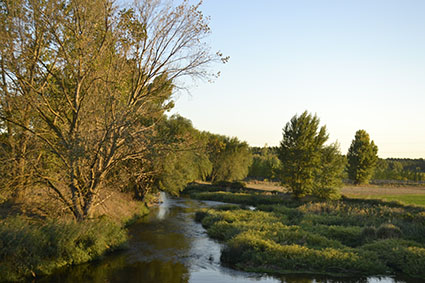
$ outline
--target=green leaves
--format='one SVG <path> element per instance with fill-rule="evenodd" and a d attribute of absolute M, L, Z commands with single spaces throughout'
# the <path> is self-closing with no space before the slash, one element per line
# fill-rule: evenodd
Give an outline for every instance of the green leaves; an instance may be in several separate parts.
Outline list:
<path fill-rule="evenodd" d="M 313 193 L 322 198 L 329 198 L 337 195 L 335 188 L 339 186 L 343 169 L 344 162 L 341 156 L 337 145 L 323 146 L 328 138 L 325 125 L 319 128 L 320 119 L 315 115 L 313 116 L 306 111 L 299 116 L 295 116 L 288 122 L 283 130 L 283 138 L 280 144 L 279 155 L 283 168 L 281 172 L 281 178 L 285 184 L 294 195 L 297 198 Z"/>
<path fill-rule="evenodd" d="M 252 155 L 247 143 L 239 141 L 237 138 L 231 138 L 224 136 L 216 135 L 208 133 L 208 148 L 209 158 L 213 166 L 210 178 L 212 182 L 221 181 L 230 181 L 241 180 L 247 176 L 249 168 L 252 162 Z"/>
<path fill-rule="evenodd" d="M 368 133 L 364 130 L 358 130 L 355 135 L 355 137 L 348 151 L 347 157 L 348 161 L 348 165 L 347 169 L 349 177 L 356 184 L 367 184 L 372 176 L 376 165 L 378 160 L 377 151 L 378 153 L 378 148 L 370 138 Z"/>

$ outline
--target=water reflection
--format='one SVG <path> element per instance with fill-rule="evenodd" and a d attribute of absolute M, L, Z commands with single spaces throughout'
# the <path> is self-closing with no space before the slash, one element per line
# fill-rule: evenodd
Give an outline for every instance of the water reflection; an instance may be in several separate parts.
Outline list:
<path fill-rule="evenodd" d="M 188 282 L 221 282 L 225 283 L 260 282 L 297 282 L 301 283 L 328 282 L 366 282 L 370 283 L 421 282 L 414 279 L 393 278 L 387 277 L 380 278 L 376 277 L 364 278 L 337 278 L 303 275 L 294 275 L 278 277 L 265 276 L 253 273 L 239 272 L 220 265 L 220 258 L 221 244 L 209 238 L 200 224 L 194 222 L 193 217 L 194 211 L 201 207 L 218 205 L 218 202 L 202 202 L 186 199 L 169 198 L 162 194 L 162 204 L 149 215 L 130 228 L 130 249 L 107 256 L 103 260 L 88 264 L 66 268 L 51 276 L 37 281 L 44 282 L 153 282 L 158 283 L 165 282 L 169 283 Z"/>

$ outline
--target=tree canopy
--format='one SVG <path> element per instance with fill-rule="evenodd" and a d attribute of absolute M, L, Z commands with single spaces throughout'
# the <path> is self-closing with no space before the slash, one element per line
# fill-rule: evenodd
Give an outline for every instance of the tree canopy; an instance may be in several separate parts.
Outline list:
<path fill-rule="evenodd" d="M 244 179 L 248 174 L 249 167 L 252 162 L 252 156 L 248 143 L 239 141 L 237 138 L 232 138 L 220 135 L 212 134 L 208 133 L 207 136 L 208 140 L 207 149 L 212 166 L 212 171 L 208 178 L 211 182 L 222 181 L 232 181 Z"/>
<path fill-rule="evenodd" d="M 253 154 L 253 161 L 249 169 L 248 177 L 259 179 L 268 180 L 277 179 L 279 173 L 281 169 L 281 163 L 278 157 L 277 151 L 275 147 L 271 148 L 266 145 L 262 148 L 252 148 Z"/>
<path fill-rule="evenodd" d="M 281 177 L 283 182 L 295 196 L 297 198 L 310 194 L 315 194 L 324 198 L 328 198 L 336 195 L 335 188 L 340 185 L 341 176 L 344 166 L 343 159 L 336 144 L 328 146 L 324 145 L 328 138 L 325 125 L 319 128 L 320 119 L 315 115 L 311 115 L 306 111 L 299 116 L 295 115 L 286 125 L 283 130 L 283 138 L 280 144 L 279 151 L 279 158 L 282 163 Z"/>
<path fill-rule="evenodd" d="M 373 140 L 371 141 L 368 133 L 364 130 L 358 130 L 355 135 L 355 137 L 350 146 L 347 154 L 348 164 L 347 169 L 349 178 L 354 181 L 355 184 L 367 184 L 371 178 L 378 160 L 377 151 L 378 153 L 378 147 L 375 145 Z"/>
<path fill-rule="evenodd" d="M 179 86 L 179 78 L 184 76 L 197 77 L 208 76 L 207 68 L 210 62 L 220 59 L 221 55 L 212 54 L 203 39 L 210 33 L 207 19 L 200 13 L 199 5 L 191 5 L 186 1 L 174 6 L 171 2 L 150 0 L 136 1 L 122 10 L 110 0 L 50 0 L 46 1 L 12 0 L 0 0 L 0 6 L 0 109 L 1 129 L 4 134 L 1 161 L 6 167 L 12 162 L 8 187 L 14 190 L 21 190 L 35 182 L 44 184 L 73 214 L 77 220 L 90 217 L 94 207 L 102 202 L 100 192 L 116 174 L 116 170 L 131 162 L 145 162 L 153 141 L 153 132 L 157 121 L 163 117 L 163 113 L 173 107 L 172 95 Z"/>

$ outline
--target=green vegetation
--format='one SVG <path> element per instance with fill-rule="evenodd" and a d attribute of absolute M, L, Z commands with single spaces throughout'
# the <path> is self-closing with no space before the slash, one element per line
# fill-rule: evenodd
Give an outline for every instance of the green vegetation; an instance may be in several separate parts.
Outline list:
<path fill-rule="evenodd" d="M 336 144 L 325 146 L 324 144 L 328 138 L 325 125 L 319 129 L 320 121 L 317 116 L 313 116 L 305 111 L 299 116 L 295 116 L 288 122 L 283 130 L 283 137 L 278 150 L 279 154 L 279 158 L 282 164 L 281 178 L 284 183 L 293 194 L 297 198 L 310 194 L 314 194 L 319 197 L 324 198 L 338 198 L 338 193 L 337 188 L 341 186 L 342 175 L 345 163 Z"/>
<path fill-rule="evenodd" d="M 416 277 L 425 278 L 424 267 L 425 261 L 425 208 L 404 205 L 397 202 L 388 202 L 380 200 L 354 199 L 346 198 L 326 202 L 316 198 L 307 198 L 295 200 L 288 194 L 271 194 L 267 192 L 240 190 L 220 191 L 218 187 L 204 185 L 199 187 L 191 186 L 187 192 L 194 198 L 216 200 L 233 203 L 212 209 L 204 209 L 197 212 L 196 218 L 207 230 L 209 236 L 225 243 L 225 247 L 222 252 L 222 262 L 242 270 L 275 273 L 305 273 L 346 275 L 377 275 L 403 273 Z M 255 206 L 256 210 L 251 210 L 246 205 Z"/>
<path fill-rule="evenodd" d="M 258 211 L 249 211 L 232 206 L 206 211 L 196 217 L 206 226 L 211 236 L 227 242 L 227 248 L 223 253 L 223 261 L 248 270 L 253 268 L 280 272 L 279 266 L 311 272 L 359 273 L 375 273 L 400 270 L 409 274 L 423 276 L 418 264 L 423 264 L 423 210 L 377 201 L 359 201 L 347 200 L 324 203 L 317 199 L 338 199 L 345 161 L 336 144 L 324 145 L 328 138 L 325 127 L 319 128 L 319 119 L 306 112 L 293 118 L 285 127 L 280 147 L 270 152 L 265 148 L 253 156 L 248 144 L 237 139 L 196 130 L 190 121 L 177 115 L 169 117 L 166 113 L 174 107 L 174 92 L 182 87 L 182 77 L 211 77 L 207 70 L 210 63 L 228 60 L 220 52 L 211 53 L 204 40 L 210 31 L 208 20 L 199 9 L 200 4 L 191 5 L 188 0 L 176 5 L 170 1 L 139 1 L 121 6 L 110 0 L 75 1 L 61 0 L 28 1 L 0 0 L 0 204 L 11 204 L 15 211 L 0 206 L 0 280 L 19 280 L 30 275 L 46 274 L 59 267 L 89 261 L 121 246 L 126 240 L 125 228 L 101 216 L 115 214 L 114 208 L 130 209 L 130 200 L 140 211 L 159 190 L 177 195 L 193 180 L 207 180 L 218 186 L 194 193 L 193 186 L 186 191 L 194 197 L 257 206 Z M 358 131 L 348 154 L 350 176 L 358 183 L 367 182 L 372 175 L 377 149 L 365 131 Z M 294 195 L 251 193 L 241 182 L 249 173 L 251 177 L 271 179 L 280 178 Z M 124 205 L 107 206 L 107 202 L 119 201 L 117 195 L 131 196 Z M 395 162 L 378 172 L 386 175 L 387 167 L 401 176 L 400 166 Z M 378 251 L 384 242 L 394 248 L 384 255 Z M 415 180 L 421 180 L 423 167 L 415 171 Z M 132 217 L 127 215 L 115 219 L 119 224 Z M 406 263 L 399 261 L 398 256 L 408 257 Z"/>
<path fill-rule="evenodd" d="M 37 1 L 19 1 L 5 0 L 0 2 L 0 32 L 2 40 L 0 51 L 0 170 L 0 199 L 12 198 L 17 199 L 35 187 L 60 201 L 62 207 L 78 221 L 91 218 L 99 204 L 103 203 L 108 195 L 108 190 L 133 185 L 139 188 L 139 198 L 150 192 L 151 179 L 162 188 L 170 186 L 171 192 L 182 188 L 181 179 L 192 179 L 193 172 L 187 171 L 176 180 L 171 180 L 170 172 L 179 169 L 178 158 L 193 159 L 193 156 L 183 156 L 175 152 L 166 155 L 173 147 L 165 137 L 161 124 L 167 112 L 174 106 L 173 95 L 180 86 L 181 77 L 198 77 L 209 78 L 214 75 L 208 72 L 208 66 L 214 62 L 227 61 L 220 53 L 211 52 L 203 39 L 209 34 L 208 18 L 203 16 L 198 4 L 192 5 L 186 1 L 174 6 L 169 0 L 159 1 L 135 1 L 122 7 L 110 0 L 77 1 L 59 0 Z M 185 150 L 189 148 L 188 142 L 183 138 Z M 175 128 L 171 119 L 167 128 Z"/>
<path fill-rule="evenodd" d="M 18 216 L 0 220 L 0 281 L 15 281 L 22 280 L 30 275 L 37 276 L 50 273 L 61 266 L 78 264 L 99 258 L 107 252 L 120 248 L 126 243 L 127 237 L 126 230 L 105 217 L 100 219 L 85 222 L 63 221 L 53 221 L 43 222 Z"/>
<path fill-rule="evenodd" d="M 252 162 L 252 156 L 248 143 L 239 141 L 237 138 L 231 138 L 224 136 L 207 133 L 208 142 L 207 149 L 212 166 L 211 174 L 206 178 L 212 182 L 223 181 L 232 181 L 244 179 L 248 174 L 249 167 Z"/>
<path fill-rule="evenodd" d="M 369 195 L 365 194 L 367 195 L 361 196 L 361 198 L 376 199 L 381 199 L 389 201 L 394 201 L 402 203 L 408 205 L 412 205 L 425 206 L 425 194 L 389 194 L 373 195 Z"/>
<path fill-rule="evenodd" d="M 347 156 L 348 164 L 347 169 L 349 178 L 354 181 L 355 184 L 368 184 L 373 174 L 378 158 L 377 153 L 379 148 L 375 145 L 373 139 L 371 142 L 369 135 L 366 131 L 362 130 L 358 130 L 355 135 L 355 137 L 350 146 Z"/>
<path fill-rule="evenodd" d="M 215 75 L 207 71 L 211 63 L 228 61 L 219 53 L 211 53 L 204 39 L 209 33 L 208 18 L 203 16 L 198 4 L 191 5 L 187 0 L 175 5 L 169 1 L 137 1 L 121 6 L 110 0 L 76 1 L 59 0 L 35 1 L 0 0 L 0 31 L 2 42 L 0 49 L 0 241 L 0 280 L 17 280 L 29 275 L 48 273 L 54 268 L 92 260 L 124 243 L 127 235 L 121 226 L 99 217 L 110 214 L 118 224 L 140 212 L 159 189 L 177 195 L 190 181 L 207 178 L 217 171 L 217 180 L 233 180 L 245 177 L 250 163 L 250 152 L 246 143 L 220 136 L 219 141 L 224 143 L 226 149 L 211 147 L 210 140 L 214 135 L 197 131 L 188 120 L 178 116 L 167 117 L 166 113 L 173 108 L 174 91 L 180 88 L 181 77 L 194 77 L 210 78 Z M 232 166 L 232 162 L 241 163 L 241 167 Z M 229 172 L 229 167 L 235 167 L 235 172 Z"/>
<path fill-rule="evenodd" d="M 251 178 L 265 180 L 263 181 L 278 179 L 281 169 L 282 165 L 278 157 L 277 151 L 276 147 L 271 148 L 266 145 L 262 148 L 252 148 L 251 150 L 253 153 L 253 161 L 249 169 L 248 177 Z"/>
<path fill-rule="evenodd" d="M 425 159 L 379 159 L 377 163 L 373 177 L 374 180 L 386 180 L 401 181 L 401 183 L 409 181 L 418 182 L 425 182 Z"/>

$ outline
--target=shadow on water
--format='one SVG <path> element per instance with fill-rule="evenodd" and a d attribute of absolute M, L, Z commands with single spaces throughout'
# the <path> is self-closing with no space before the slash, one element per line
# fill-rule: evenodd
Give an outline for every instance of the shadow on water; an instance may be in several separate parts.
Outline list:
<path fill-rule="evenodd" d="M 252 273 L 240 272 L 220 265 L 221 244 L 208 238 L 207 234 L 200 224 L 194 222 L 193 217 L 194 211 L 199 208 L 217 205 L 219 202 L 202 201 L 180 198 L 173 198 L 162 195 L 163 203 L 144 218 L 129 229 L 130 238 L 129 249 L 109 255 L 99 261 L 63 269 L 51 276 L 36 281 L 41 282 L 151 282 L 160 283 L 164 282 L 171 283 L 194 282 L 230 282 L 234 283 L 251 282 L 298 282 L 302 283 L 319 282 L 366 282 L 370 283 L 397 282 L 420 282 L 413 279 L 383 277 L 355 278 L 337 278 L 303 275 L 295 275 L 276 277 Z"/>

